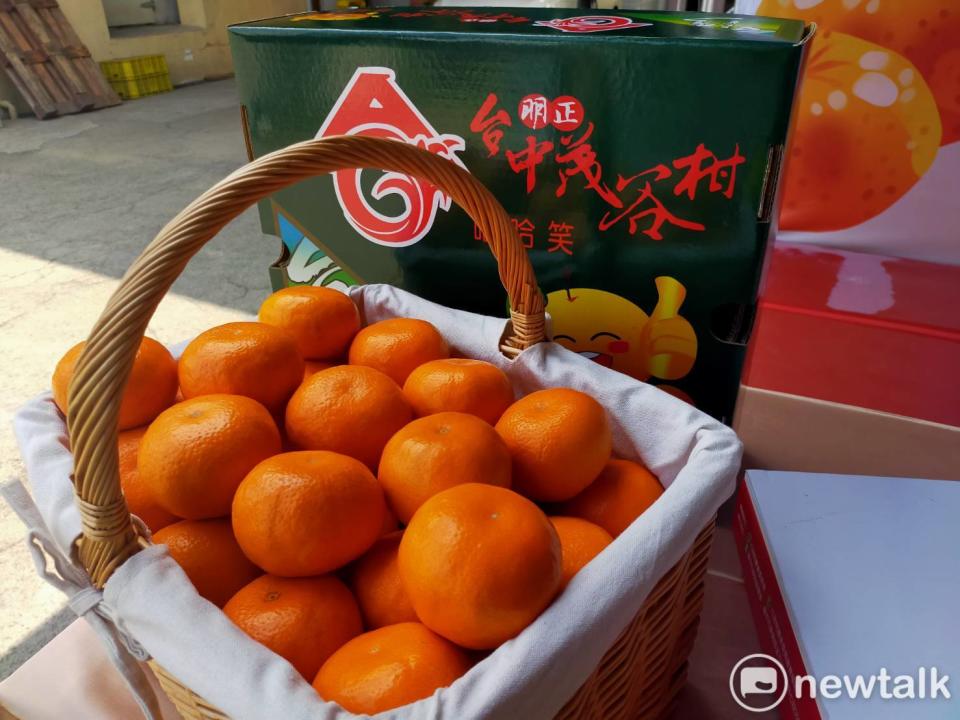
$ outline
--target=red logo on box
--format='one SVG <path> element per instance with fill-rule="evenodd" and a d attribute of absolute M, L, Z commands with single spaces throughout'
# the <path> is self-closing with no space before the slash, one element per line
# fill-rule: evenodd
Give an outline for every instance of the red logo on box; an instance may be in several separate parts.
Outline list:
<path fill-rule="evenodd" d="M 316 135 L 320 138 L 338 135 L 364 135 L 389 138 L 412 144 L 437 154 L 466 169 L 456 153 L 465 149 L 465 139 L 457 135 L 438 133 L 397 84 L 393 69 L 378 67 L 360 67 L 349 81 Z M 359 234 L 374 243 L 394 247 L 409 246 L 421 240 L 432 227 L 438 209 L 450 210 L 451 198 L 430 183 L 396 172 L 383 173 L 373 186 L 370 194 L 375 201 L 391 195 L 399 196 L 404 201 L 404 210 L 395 216 L 385 215 L 372 206 L 365 195 L 361 181 L 362 169 L 349 169 L 332 173 L 337 198 L 346 219 Z"/>
<path fill-rule="evenodd" d="M 559 19 L 536 21 L 534 25 L 545 27 L 569 33 L 592 33 L 619 30 L 633 29 L 652 25 L 652 23 L 638 22 L 626 17 L 600 15 L 602 16 L 579 16 Z"/>

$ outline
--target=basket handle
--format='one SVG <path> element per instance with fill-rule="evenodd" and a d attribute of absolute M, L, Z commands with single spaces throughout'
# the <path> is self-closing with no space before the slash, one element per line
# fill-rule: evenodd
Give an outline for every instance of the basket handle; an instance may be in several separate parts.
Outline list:
<path fill-rule="evenodd" d="M 544 302 L 527 255 L 507 214 L 488 189 L 466 170 L 439 156 L 398 141 L 362 136 L 341 136 L 299 143 L 264 156 L 244 166 L 205 192 L 170 221 L 132 264 L 97 321 L 78 360 L 69 395 L 67 420 L 74 459 L 74 488 L 83 526 L 77 552 L 94 585 L 101 588 L 116 568 L 145 544 L 135 531 L 119 484 L 117 430 L 120 400 L 138 348 L 154 310 L 192 256 L 222 228 L 252 204 L 300 180 L 351 168 L 383 169 L 425 179 L 449 195 L 476 222 L 498 263 L 500 277 L 511 302 L 511 326 L 502 349 L 511 355 L 544 339 Z"/>

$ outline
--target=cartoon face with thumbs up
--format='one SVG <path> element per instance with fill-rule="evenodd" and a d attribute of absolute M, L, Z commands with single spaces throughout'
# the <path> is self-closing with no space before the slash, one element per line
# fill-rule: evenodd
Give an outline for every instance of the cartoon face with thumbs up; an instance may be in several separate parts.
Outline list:
<path fill-rule="evenodd" d="M 662 276 L 655 279 L 659 300 L 650 315 L 630 301 L 616 294 L 597 289 L 580 288 L 557 291 L 547 294 L 547 310 L 553 321 L 553 340 L 598 363 L 641 380 L 653 377 L 664 380 L 676 380 L 689 373 L 696 359 L 697 339 L 692 325 L 678 314 L 686 295 L 685 287 L 674 278 Z"/>

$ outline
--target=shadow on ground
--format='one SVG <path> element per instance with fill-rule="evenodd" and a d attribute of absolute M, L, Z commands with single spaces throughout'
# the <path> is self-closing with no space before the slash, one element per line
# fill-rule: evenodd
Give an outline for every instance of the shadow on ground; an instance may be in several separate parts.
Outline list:
<path fill-rule="evenodd" d="M 40 122 L 29 117 L 10 123 L 0 132 L 0 247 L 118 278 L 161 227 L 194 198 L 246 161 L 234 83 L 227 80 L 197 85 L 123 104 L 119 107 Z M 248 211 L 226 228 L 200 252 L 174 287 L 175 293 L 253 313 L 269 287 L 267 267 L 276 257 L 279 245 L 261 235 L 255 211 Z"/>
<path fill-rule="evenodd" d="M 44 121 L 27 118 L 7 123 L 0 131 L 0 281 L 5 302 L 0 309 L 0 354 L 5 372 L 0 383 L 0 479 L 23 474 L 10 428 L 12 413 L 23 402 L 48 386 L 53 365 L 63 351 L 86 333 L 116 282 L 152 237 L 189 202 L 246 161 L 234 84 L 230 80 L 193 86 L 100 111 Z M 262 236 L 255 210 L 243 214 L 200 251 L 172 290 L 181 297 L 169 298 L 151 325 L 154 336 L 176 342 L 210 326 L 254 312 L 269 290 L 268 267 L 278 254 L 278 242 Z M 0 630 L 0 679 L 4 678 L 74 619 L 61 597 L 36 576 L 22 541 L 24 530 L 10 510 L 0 502 Z"/>

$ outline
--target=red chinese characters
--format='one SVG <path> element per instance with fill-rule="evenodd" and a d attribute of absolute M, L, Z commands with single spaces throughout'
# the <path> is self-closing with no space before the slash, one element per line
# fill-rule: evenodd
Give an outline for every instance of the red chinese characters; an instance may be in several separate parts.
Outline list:
<path fill-rule="evenodd" d="M 527 147 L 518 153 L 506 151 L 506 156 L 512 172 L 526 174 L 526 192 L 531 194 L 536 184 L 536 168 L 543 160 L 546 154 L 554 148 L 553 143 L 548 141 L 537 142 L 535 136 L 527 136 Z"/>
<path fill-rule="evenodd" d="M 518 114 L 521 122 L 527 127 L 535 130 L 547 127 L 551 121 L 550 114 L 551 110 L 549 101 L 545 96 L 538 94 L 531 94 L 522 99 L 518 107 Z"/>
<path fill-rule="evenodd" d="M 744 163 L 746 159 L 739 153 L 739 145 L 735 146 L 734 153 L 730 158 L 721 161 L 701 143 L 691 155 L 673 161 L 673 167 L 679 170 L 688 170 L 683 178 L 674 188 L 674 194 L 679 195 L 685 192 L 691 200 L 695 198 L 697 188 L 700 181 L 705 178 L 709 179 L 708 191 L 712 193 L 721 191 L 726 198 L 732 198 L 735 184 L 737 166 Z"/>
<path fill-rule="evenodd" d="M 529 129 L 522 147 L 516 150 L 507 149 L 504 154 L 511 171 L 524 177 L 527 195 L 533 193 L 537 186 L 539 166 L 550 162 L 556 167 L 558 180 L 555 190 L 556 197 L 564 197 L 571 190 L 583 189 L 595 194 L 610 208 L 598 223 L 599 230 L 605 231 L 624 223 L 630 236 L 640 233 L 653 240 L 662 240 L 667 227 L 696 232 L 703 232 L 706 226 L 692 218 L 682 217 L 677 208 L 668 206 L 662 198 L 686 196 L 687 201 L 697 201 L 698 191 L 717 193 L 728 199 L 733 197 L 736 185 L 737 168 L 747 161 L 736 144 L 730 156 L 722 159 L 701 142 L 691 154 L 652 167 L 630 176 L 618 175 L 612 188 L 605 179 L 604 169 L 592 144 L 596 128 L 593 122 L 587 120 L 583 104 L 573 96 L 561 96 L 551 100 L 539 93 L 531 93 L 522 98 L 517 107 L 517 117 L 521 125 Z M 499 155 L 506 128 L 513 127 L 513 119 L 505 109 L 499 108 L 497 95 L 490 93 L 471 122 L 471 132 L 480 133 L 490 158 Z M 549 251 L 572 255 L 572 242 L 566 224 L 550 222 Z"/>
<path fill-rule="evenodd" d="M 571 96 L 562 96 L 555 99 L 551 104 L 551 124 L 558 130 L 564 132 L 570 132 L 576 129 L 582 124 L 584 117 L 584 109 L 580 101 Z"/>
<path fill-rule="evenodd" d="M 524 247 L 531 250 L 534 246 L 534 236 L 535 226 L 529 219 L 510 218 Z"/>
<path fill-rule="evenodd" d="M 569 256 L 573 256 L 573 241 L 571 234 L 573 230 L 573 226 L 565 223 L 558 223 L 552 220 L 549 225 L 549 233 L 548 241 L 550 245 L 548 248 L 548 253 L 561 252 Z"/>
<path fill-rule="evenodd" d="M 561 144 L 567 146 L 565 150 L 556 154 L 556 162 L 562 166 L 560 172 L 560 182 L 556 191 L 556 196 L 561 197 L 565 194 L 567 186 L 567 179 L 577 175 L 582 175 L 587 188 L 591 189 L 613 207 L 622 207 L 622 202 L 602 181 L 602 168 L 591 145 L 587 141 L 592 134 L 594 127 L 592 121 L 582 136 L 574 141 L 571 136 L 561 137 Z"/>
<path fill-rule="evenodd" d="M 625 219 L 627 220 L 629 233 L 634 236 L 640 227 L 640 222 L 649 218 L 649 223 L 641 232 L 654 240 L 662 240 L 663 236 L 660 230 L 664 223 L 668 222 L 672 225 L 689 230 L 702 231 L 706 228 L 703 224 L 681 219 L 670 212 L 653 193 L 650 181 L 646 180 L 636 188 L 637 194 L 633 201 L 619 213 L 605 213 L 598 226 L 601 231 L 605 231 Z M 618 192 L 626 189 L 639 175 L 629 179 L 619 178 L 617 185 Z"/>
<path fill-rule="evenodd" d="M 569 256 L 573 256 L 574 238 L 574 226 L 570 223 L 551 220 L 548 225 L 546 253 L 559 252 Z M 528 218 L 511 217 L 511 221 L 524 247 L 530 250 L 537 249 L 536 238 L 536 225 Z M 474 224 L 473 238 L 484 243 L 485 239 L 478 225 Z"/>
<path fill-rule="evenodd" d="M 507 112 L 501 109 L 491 115 L 491 111 L 497 106 L 497 95 L 490 93 L 472 120 L 470 126 L 471 132 L 481 133 L 484 144 L 488 151 L 488 158 L 499 154 L 500 144 L 505 132 L 500 128 L 512 126 L 512 120 Z"/>

